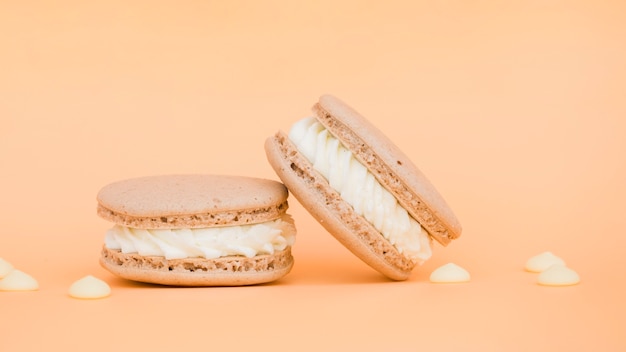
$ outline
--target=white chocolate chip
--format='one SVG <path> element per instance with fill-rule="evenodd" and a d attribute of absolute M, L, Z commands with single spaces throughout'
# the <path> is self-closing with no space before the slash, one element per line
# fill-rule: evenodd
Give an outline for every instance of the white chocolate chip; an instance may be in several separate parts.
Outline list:
<path fill-rule="evenodd" d="M 555 264 L 549 268 L 539 274 L 537 279 L 537 283 L 541 285 L 552 286 L 565 286 L 578 284 L 580 282 L 580 278 L 578 274 L 573 270 L 569 268 L 564 265 L 559 264 Z"/>
<path fill-rule="evenodd" d="M 29 275 L 19 270 L 15 269 L 10 272 L 10 273 L 0 280 L 0 291 L 31 291 L 38 290 L 39 286 L 37 281 Z"/>
<path fill-rule="evenodd" d="M 97 299 L 106 297 L 110 295 L 111 291 L 109 285 L 105 282 L 93 276 L 89 275 L 73 283 L 70 287 L 68 292 L 71 297 L 81 299 Z"/>
<path fill-rule="evenodd" d="M 468 271 L 461 267 L 453 263 L 448 263 L 436 269 L 431 273 L 430 277 L 430 281 L 434 283 L 455 283 L 470 282 L 470 275 Z"/>
<path fill-rule="evenodd" d="M 552 253 L 547 251 L 530 258 L 526 263 L 525 269 L 530 272 L 542 272 L 547 269 L 556 264 L 561 265 L 565 265 L 565 262 L 560 258 Z"/>
<path fill-rule="evenodd" d="M 14 270 L 14 267 L 8 262 L 1 258 L 0 259 L 0 279 L 4 278 L 6 276 L 12 271 Z"/>

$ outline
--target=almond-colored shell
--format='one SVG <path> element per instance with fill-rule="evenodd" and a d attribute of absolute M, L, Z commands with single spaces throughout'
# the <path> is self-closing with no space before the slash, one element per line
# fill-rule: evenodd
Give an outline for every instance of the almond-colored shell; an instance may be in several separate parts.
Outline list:
<path fill-rule="evenodd" d="M 430 235 L 443 245 L 447 245 L 451 240 L 460 236 L 462 229 L 460 223 L 444 199 L 426 177 L 404 153 L 389 139 L 366 119 L 342 101 L 331 95 L 323 95 L 313 109 L 317 119 L 371 172 L 385 188 L 389 190 L 403 207 L 411 214 Z"/>
<path fill-rule="evenodd" d="M 275 181 L 249 177 L 217 175 L 165 175 L 144 177 L 125 180 L 110 184 L 101 189 L 97 196 L 98 206 L 97 212 L 102 218 L 124 226 L 147 229 L 199 228 L 204 227 L 239 225 L 259 223 L 276 219 L 286 212 L 288 192 L 284 185 Z"/>
<path fill-rule="evenodd" d="M 364 218 L 356 213 L 352 207 L 332 188 L 323 176 L 316 171 L 308 160 L 300 154 L 284 133 L 278 132 L 275 136 L 266 139 L 265 148 L 268 160 L 278 175 L 297 199 L 323 227 L 348 249 L 359 258 L 376 270 L 388 277 L 395 280 L 404 280 L 408 278 L 415 264 L 405 257 L 390 243 Z"/>
<path fill-rule="evenodd" d="M 260 223 L 276 219 L 286 212 L 288 191 L 282 183 L 264 179 L 236 176 L 208 175 L 166 175 L 129 179 L 106 185 L 98 194 L 98 214 L 105 219 L 124 226 L 147 229 L 168 229 L 242 225 Z M 190 286 L 232 286 L 264 283 L 276 280 L 287 274 L 293 265 L 290 247 L 271 255 L 260 255 L 250 258 L 242 256 L 229 256 L 212 259 L 190 258 L 169 260 L 161 256 L 143 256 L 136 253 L 122 253 L 118 250 L 107 249 L 105 245 L 102 250 L 100 264 L 110 272 L 123 278 L 143 282 L 167 285 Z"/>
<path fill-rule="evenodd" d="M 313 108 L 317 119 L 358 159 L 418 222 L 431 236 L 444 245 L 461 235 L 461 225 L 442 197 L 416 166 L 386 137 L 362 116 L 337 98 L 325 94 Z M 406 280 L 416 264 L 401 253 L 388 241 L 364 218 L 356 213 L 350 205 L 332 188 L 328 182 L 297 149 L 284 133 L 280 131 L 266 140 L 265 147 L 267 158 L 277 174 L 290 191 L 321 225 L 359 258 L 384 275 L 395 280 Z"/>
<path fill-rule="evenodd" d="M 173 259 L 168 260 L 164 257 L 148 256 L 142 256 L 135 253 L 124 254 L 118 250 L 114 250 L 103 247 L 100 264 L 106 269 L 122 278 L 142 282 L 166 285 L 181 286 L 234 286 L 260 284 L 274 281 L 288 274 L 294 263 L 290 247 L 274 254 L 260 255 L 250 258 L 242 256 L 230 256 L 213 259 L 197 258 Z"/>

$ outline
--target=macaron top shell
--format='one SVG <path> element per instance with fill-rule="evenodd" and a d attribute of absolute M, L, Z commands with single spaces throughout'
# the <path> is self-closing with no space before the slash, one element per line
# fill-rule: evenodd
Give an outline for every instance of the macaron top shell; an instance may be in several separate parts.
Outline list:
<path fill-rule="evenodd" d="M 135 178 L 112 183 L 101 189 L 97 196 L 98 206 L 98 214 L 103 218 L 117 224 L 136 228 L 155 229 L 194 228 L 250 224 L 263 222 L 275 219 L 286 212 L 288 191 L 284 185 L 276 181 L 240 176 L 212 175 L 165 175 Z"/>
<path fill-rule="evenodd" d="M 409 212 L 432 237 L 445 246 L 452 240 L 460 236 L 462 229 L 460 223 L 443 198 L 425 176 L 415 165 L 393 142 L 361 115 L 336 97 L 324 94 L 313 108 L 317 119 L 352 152 L 354 156 L 372 172 L 379 182 L 393 194 L 401 205 Z"/>

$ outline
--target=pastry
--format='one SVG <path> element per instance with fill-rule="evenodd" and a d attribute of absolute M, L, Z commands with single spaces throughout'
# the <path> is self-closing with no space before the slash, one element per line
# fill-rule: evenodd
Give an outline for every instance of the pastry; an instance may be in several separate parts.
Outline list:
<path fill-rule="evenodd" d="M 206 175 L 167 175 L 136 178 L 112 183 L 101 189 L 97 196 L 99 216 L 116 224 L 106 233 L 100 260 L 101 265 L 114 274 L 127 279 L 143 282 L 167 285 L 188 286 L 232 286 L 264 283 L 276 280 L 287 274 L 293 266 L 291 247 L 294 243 L 296 230 L 291 216 L 286 213 L 288 192 L 284 185 L 276 181 L 238 176 Z"/>
<path fill-rule="evenodd" d="M 381 273 L 394 280 L 404 280 L 408 278 L 414 267 L 431 257 L 431 243 L 433 239 L 445 246 L 461 234 L 461 225 L 443 198 L 422 173 L 404 153 L 364 117 L 340 100 L 325 94 L 313 108 L 314 116 L 300 120 L 293 125 L 288 134 L 280 131 L 266 140 L 265 147 L 268 160 L 281 180 L 298 200 L 329 232 L 358 257 Z"/>

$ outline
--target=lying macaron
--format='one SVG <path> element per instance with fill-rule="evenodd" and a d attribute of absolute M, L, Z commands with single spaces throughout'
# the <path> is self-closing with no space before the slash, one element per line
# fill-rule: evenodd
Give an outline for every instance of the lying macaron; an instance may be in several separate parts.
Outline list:
<path fill-rule="evenodd" d="M 279 279 L 291 270 L 293 263 L 291 248 L 294 242 L 296 230 L 292 218 L 286 213 L 288 206 L 288 192 L 284 185 L 276 181 L 238 176 L 204 175 L 169 175 L 137 178 L 112 183 L 101 189 L 97 196 L 98 205 L 97 214 L 115 224 L 106 234 L 100 260 L 101 265 L 114 274 L 130 280 L 167 285 L 194 286 L 232 286 L 265 283 Z"/>
<path fill-rule="evenodd" d="M 413 268 L 431 257 L 432 237 L 444 246 L 461 235 L 461 225 L 452 211 L 438 192 L 406 155 L 375 127 L 357 112 L 335 97 L 325 94 L 313 108 L 314 117 L 305 118 L 295 123 L 288 134 L 281 131 L 266 140 L 265 147 L 268 160 L 280 178 L 290 191 L 300 202 L 328 231 L 357 256 L 372 267 L 391 279 L 404 280 L 408 278 Z"/>

